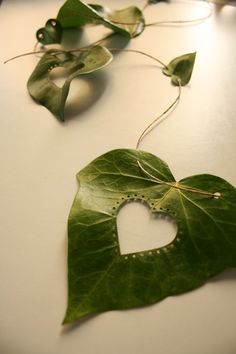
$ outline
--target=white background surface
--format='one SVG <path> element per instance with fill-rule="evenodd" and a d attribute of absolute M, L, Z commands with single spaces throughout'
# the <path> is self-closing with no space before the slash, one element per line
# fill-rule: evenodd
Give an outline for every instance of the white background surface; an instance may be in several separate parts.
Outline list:
<path fill-rule="evenodd" d="M 67 114 L 69 118 L 63 125 L 44 108 L 34 103 L 27 94 L 26 82 L 38 59 L 31 55 L 4 65 L 3 61 L 17 54 L 31 51 L 35 43 L 34 33 L 48 18 L 55 17 L 59 8 L 65 1 L 57 0 L 44 1 L 4 0 L 0 10 L 0 92 L 1 122 L 0 135 L 1 170 L 0 199 L 1 206 L 0 271 L 0 354 L 157 354 L 236 354 L 235 324 L 236 320 L 236 270 L 230 270 L 216 277 L 197 290 L 180 296 L 169 298 L 155 305 L 137 310 L 108 312 L 62 329 L 61 323 L 67 302 L 66 260 L 67 242 L 67 217 L 77 188 L 75 174 L 95 158 L 109 150 L 121 147 L 134 148 L 138 137 L 147 124 L 170 104 L 177 94 L 177 90 L 151 61 L 135 54 L 120 53 L 110 66 L 98 73 L 73 82 Z M 143 50 L 167 63 L 174 57 L 188 52 L 197 51 L 196 63 L 191 83 L 182 90 L 182 99 L 176 110 L 143 141 L 142 148 L 166 160 L 177 179 L 200 173 L 209 173 L 221 176 L 236 186 L 236 118 L 235 87 L 236 65 L 235 54 L 236 6 L 215 7 L 213 17 L 202 24 L 177 27 L 148 27 L 142 35 L 131 41 L 128 48 Z M 205 10 L 197 5 L 182 2 L 177 4 L 161 4 L 148 8 L 145 13 L 148 22 L 161 19 L 189 19 L 201 16 Z M 98 2 L 114 8 L 121 8 L 135 2 L 130 0 L 104 0 Z M 103 30 L 95 31 L 88 29 L 82 39 L 91 41 L 101 37 Z M 139 227 L 137 220 L 134 227 L 128 222 L 126 228 L 138 233 Z M 136 4 L 142 6 L 143 2 L 137 0 Z"/>

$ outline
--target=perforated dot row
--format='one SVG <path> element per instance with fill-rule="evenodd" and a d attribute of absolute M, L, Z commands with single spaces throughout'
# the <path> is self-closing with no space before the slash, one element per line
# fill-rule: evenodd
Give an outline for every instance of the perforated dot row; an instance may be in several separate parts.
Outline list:
<path fill-rule="evenodd" d="M 150 198 L 145 198 L 147 197 L 143 194 L 127 194 L 126 196 L 121 198 L 119 202 L 118 200 L 115 205 L 112 208 L 113 211 L 117 211 L 118 208 L 125 202 L 133 202 L 138 201 L 142 203 L 147 203 L 151 208 L 151 210 L 156 211 L 162 211 L 167 213 L 171 213 L 172 216 L 176 215 L 176 213 L 172 211 L 168 208 L 159 207 L 155 207 L 156 203 Z"/>
<path fill-rule="evenodd" d="M 156 255 L 161 253 L 161 250 L 160 249 L 156 249 L 158 250 L 146 251 L 140 253 L 132 254 L 131 254 L 123 256 L 125 260 L 139 258 L 143 258 L 145 256 L 151 256 Z M 166 252 L 164 251 L 166 251 L 163 247 L 162 251 Z"/>

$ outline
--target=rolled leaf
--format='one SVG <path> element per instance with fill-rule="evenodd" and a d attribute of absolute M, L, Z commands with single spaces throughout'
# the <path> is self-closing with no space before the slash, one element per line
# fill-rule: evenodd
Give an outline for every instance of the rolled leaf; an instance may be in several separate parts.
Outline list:
<path fill-rule="evenodd" d="M 80 0 L 67 0 L 64 5 L 60 9 L 58 14 L 57 19 L 60 23 L 63 29 L 70 28 L 84 27 L 87 24 L 101 24 L 111 29 L 116 33 L 120 34 L 126 37 L 131 38 L 136 36 L 140 34 L 144 29 L 144 18 L 142 13 L 137 7 L 133 6 L 128 7 L 128 8 L 116 11 L 112 11 L 99 5 L 89 5 Z"/>
<path fill-rule="evenodd" d="M 49 52 L 44 55 L 39 62 L 29 79 L 27 85 L 29 93 L 32 97 L 36 101 L 44 106 L 63 122 L 64 120 L 64 112 L 66 100 L 68 95 L 71 81 L 75 78 L 81 75 L 93 72 L 106 66 L 113 58 L 111 53 L 105 47 L 100 46 L 96 46 L 84 51 L 78 56 L 66 52 L 63 59 L 58 55 Z M 50 78 L 50 71 L 56 67 L 65 67 L 68 71 L 68 76 L 63 86 L 59 88 Z"/>

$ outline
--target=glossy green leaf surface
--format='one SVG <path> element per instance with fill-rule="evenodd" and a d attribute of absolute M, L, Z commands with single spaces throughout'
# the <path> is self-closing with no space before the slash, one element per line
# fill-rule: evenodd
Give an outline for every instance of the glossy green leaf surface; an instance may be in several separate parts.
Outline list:
<path fill-rule="evenodd" d="M 130 38 L 134 37 L 140 34 L 144 29 L 144 18 L 142 13 L 137 7 L 133 6 L 117 11 L 112 11 L 99 5 L 89 5 L 85 3 L 80 0 L 67 0 L 64 4 L 59 11 L 57 18 L 60 23 L 64 29 L 69 28 L 82 27 L 88 24 L 101 24 L 113 30 L 114 32 Z"/>
<path fill-rule="evenodd" d="M 163 69 L 163 73 L 171 77 L 171 82 L 175 85 L 179 85 L 179 83 L 183 86 L 187 84 L 190 81 L 194 65 L 196 54 L 197 53 L 188 53 L 175 58 L 166 66 L 168 67 Z"/>
<path fill-rule="evenodd" d="M 105 47 L 99 46 L 96 46 L 84 51 L 78 56 L 69 53 L 63 54 L 63 59 L 59 54 L 57 55 L 50 53 L 46 53 L 41 59 L 29 79 L 27 85 L 29 93 L 32 97 L 36 101 L 44 106 L 63 122 L 64 118 L 64 112 L 66 100 L 68 95 L 71 81 L 75 78 L 81 75 L 93 72 L 107 65 L 112 59 L 112 55 Z M 63 86 L 59 88 L 50 78 L 50 71 L 56 67 L 62 67 L 68 69 L 68 76 Z"/>
<path fill-rule="evenodd" d="M 62 28 L 59 22 L 55 19 L 49 19 L 46 23 L 45 27 L 42 28 L 37 31 L 36 35 L 37 39 L 40 43 L 44 45 L 56 43 L 60 43 L 61 42 L 62 34 Z"/>
<path fill-rule="evenodd" d="M 90 314 L 111 310 L 132 308 L 152 304 L 168 296 L 183 293 L 204 284 L 208 279 L 227 268 L 236 266 L 236 189 L 226 181 L 216 176 L 205 174 L 188 177 L 177 183 L 166 163 L 150 153 L 127 149 L 118 149 L 107 153 L 99 157 L 78 173 L 79 189 L 71 209 L 68 222 L 68 307 L 63 323 L 68 323 Z M 176 220 L 178 230 L 174 241 L 164 247 L 121 256 L 117 230 L 117 216 L 120 209 L 128 200 L 143 200 L 149 207 L 151 213 L 167 213 Z M 222 194 L 218 199 L 197 192 L 190 192 L 190 189 Z M 141 163 L 150 176 L 143 172 L 137 161 Z M 158 184 L 151 176 L 162 181 Z"/>

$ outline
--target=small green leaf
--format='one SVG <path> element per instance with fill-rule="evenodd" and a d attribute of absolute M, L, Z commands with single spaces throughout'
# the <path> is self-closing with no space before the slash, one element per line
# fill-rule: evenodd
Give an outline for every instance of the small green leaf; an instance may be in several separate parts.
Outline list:
<path fill-rule="evenodd" d="M 64 4 L 59 11 L 57 18 L 60 23 L 64 29 L 68 28 L 81 27 L 85 26 L 87 24 L 101 24 L 113 30 L 114 32 L 130 38 L 134 37 L 140 34 L 144 29 L 144 18 L 142 13 L 137 7 L 131 6 L 125 9 L 117 11 L 111 11 L 99 5 L 89 5 L 85 3 L 80 0 L 67 0 Z"/>
<path fill-rule="evenodd" d="M 61 59 L 59 55 L 53 54 L 49 52 L 44 55 L 39 62 L 29 79 L 27 85 L 29 93 L 36 101 L 44 106 L 62 121 L 64 120 L 64 112 L 66 100 L 68 95 L 71 81 L 75 78 L 81 75 L 93 72 L 107 65 L 113 58 L 111 53 L 105 47 L 99 46 L 95 46 L 83 52 L 78 56 L 76 56 L 70 53 L 63 54 L 63 59 Z M 54 68 L 59 66 L 68 69 L 68 76 L 64 84 L 61 88 L 54 84 L 54 83 L 50 78 L 50 71 Z"/>
<path fill-rule="evenodd" d="M 118 149 L 104 154 L 92 162 L 77 175 L 80 187 L 72 206 L 68 222 L 68 306 L 64 323 L 68 323 L 90 314 L 111 310 L 132 308 L 152 304 L 168 296 L 183 293 L 204 284 L 209 278 L 230 267 L 236 267 L 236 189 L 224 180 L 218 177 L 205 174 L 189 177 L 176 182 L 166 163 L 150 153 L 126 149 Z M 152 213 L 166 213 L 176 220 L 178 229 L 176 239 L 165 247 L 123 256 L 120 252 L 117 228 L 117 216 L 120 209 L 128 200 L 146 201 Z M 204 191 L 221 194 L 218 199 L 200 193 Z M 140 169 L 137 160 L 150 173 L 150 177 Z M 157 183 L 151 176 L 163 181 Z"/>
<path fill-rule="evenodd" d="M 60 23 L 55 19 L 49 19 L 46 23 L 45 27 L 42 28 L 37 31 L 36 35 L 37 39 L 40 43 L 44 45 L 56 43 L 60 43 L 61 42 L 62 34 L 62 29 Z"/>
<path fill-rule="evenodd" d="M 167 67 L 163 69 L 163 73 L 171 77 L 171 82 L 175 85 L 179 85 L 180 82 L 181 86 L 185 86 L 190 80 L 192 73 L 196 55 L 195 51 L 194 53 L 190 53 L 177 57 L 170 62 L 167 66 Z"/>
<path fill-rule="evenodd" d="M 86 4 L 79 0 L 67 0 L 62 6 L 59 11 L 57 17 L 58 20 L 62 26 L 63 29 L 71 28 L 75 28 L 82 27 L 88 24 L 95 23 L 100 23 L 103 21 L 102 12 L 102 6 L 99 7 L 99 11 L 96 11 L 96 6 L 91 6 Z"/>

